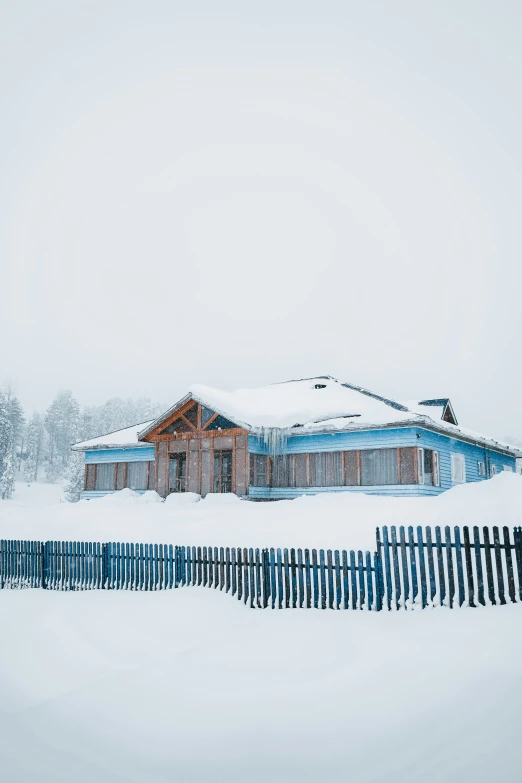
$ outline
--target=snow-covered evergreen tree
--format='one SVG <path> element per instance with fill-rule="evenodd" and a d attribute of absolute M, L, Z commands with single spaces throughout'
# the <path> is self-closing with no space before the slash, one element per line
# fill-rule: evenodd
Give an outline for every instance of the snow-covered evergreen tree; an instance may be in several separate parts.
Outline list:
<path fill-rule="evenodd" d="M 64 490 L 66 498 L 69 502 L 79 502 L 84 483 L 84 455 L 80 452 L 71 452 L 65 474 Z"/>
<path fill-rule="evenodd" d="M 12 452 L 13 448 L 12 433 L 12 427 L 9 415 L 9 410 L 6 397 L 0 392 L 0 498 L 4 499 L 4 494 L 7 494 L 7 488 L 11 483 L 8 475 L 6 478 L 5 485 L 5 492 L 2 481 L 4 474 L 11 461 L 12 466 Z M 12 487 L 8 496 L 12 495 Z"/>
<path fill-rule="evenodd" d="M 44 422 L 48 435 L 49 448 L 48 452 L 48 464 L 46 470 L 47 481 L 54 482 L 64 471 L 69 459 L 71 446 L 80 436 L 80 412 L 78 403 L 69 391 L 59 393 L 45 414 Z"/>
<path fill-rule="evenodd" d="M 11 450 L 9 451 L 2 461 L 0 480 L 0 498 L 3 500 L 10 499 L 14 491 L 15 479 L 14 456 Z"/>
<path fill-rule="evenodd" d="M 28 482 L 36 481 L 37 479 L 39 465 L 42 459 L 43 440 L 44 432 L 42 415 L 35 412 L 32 417 L 29 423 L 27 433 L 27 457 L 24 466 L 24 474 Z"/>

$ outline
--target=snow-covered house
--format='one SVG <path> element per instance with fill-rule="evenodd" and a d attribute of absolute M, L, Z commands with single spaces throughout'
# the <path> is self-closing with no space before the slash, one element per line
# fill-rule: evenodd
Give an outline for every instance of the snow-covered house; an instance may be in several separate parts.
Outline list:
<path fill-rule="evenodd" d="M 162 497 L 173 492 L 231 492 L 252 500 L 280 499 L 328 491 L 350 491 L 394 495 L 423 495 L 440 493 L 456 484 L 486 479 L 500 471 L 514 471 L 517 457 L 522 457 L 519 449 L 460 427 L 449 399 L 440 398 L 401 403 L 326 376 L 228 392 L 200 385 L 193 386 L 185 397 L 156 419 L 74 445 L 72 449 L 85 452 L 85 498 L 92 498 L 127 487 L 140 492 L 154 488 Z"/>

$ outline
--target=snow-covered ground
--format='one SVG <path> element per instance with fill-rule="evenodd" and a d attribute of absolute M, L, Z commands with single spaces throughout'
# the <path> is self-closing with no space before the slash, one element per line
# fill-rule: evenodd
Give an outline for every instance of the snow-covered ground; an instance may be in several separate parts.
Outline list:
<path fill-rule="evenodd" d="M 522 754 L 518 736 L 522 690 L 522 605 L 459 611 L 432 609 L 423 612 L 379 613 L 308 610 L 254 611 L 222 594 L 199 587 L 160 593 L 57 593 L 34 590 L 0 592 L 0 752 L 2 780 L 13 782 L 76 783 L 170 783 L 215 780 L 233 782 L 345 781 L 395 783 L 519 783 Z"/>
<path fill-rule="evenodd" d="M 0 503 L 0 539 L 112 541 L 127 541 L 201 546 L 288 547 L 375 549 L 375 526 L 390 525 L 522 525 L 522 475 L 503 473 L 488 481 L 458 486 L 436 497 L 398 498 L 350 493 L 329 493 L 270 503 L 243 502 L 233 495 L 210 495 L 200 501 L 196 495 L 171 495 L 165 503 L 153 491 L 140 496 L 129 489 L 98 499 L 72 504 L 65 502 L 61 488 L 56 485 L 18 483 L 12 500 Z"/>
<path fill-rule="evenodd" d="M 10 783 L 71 783 L 189 783 L 212 780 L 239 783 L 354 780 L 358 783 L 519 783 L 522 760 L 518 729 L 522 699 L 522 605 L 455 610 L 431 608 L 421 612 L 342 612 L 314 610 L 253 610 L 219 592 L 196 587 L 155 593 L 105 592 L 0 591 L 0 777 Z M 13 500 L 0 503 L 0 538 L 162 541 L 193 544 L 373 547 L 376 524 L 519 524 L 522 520 L 522 477 L 504 474 L 488 482 L 456 488 L 437 498 L 401 499 L 335 495 L 256 505 L 221 496 L 198 502 L 179 497 L 164 504 L 129 494 L 72 505 L 60 502 L 61 490 L 51 485 L 18 486 Z"/>

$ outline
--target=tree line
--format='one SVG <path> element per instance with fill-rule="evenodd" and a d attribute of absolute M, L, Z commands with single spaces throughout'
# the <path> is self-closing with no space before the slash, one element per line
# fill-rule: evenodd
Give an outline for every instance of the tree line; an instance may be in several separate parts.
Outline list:
<path fill-rule="evenodd" d="M 78 500 L 83 483 L 83 455 L 71 451 L 72 444 L 155 418 L 168 406 L 159 405 L 144 397 L 133 399 L 111 398 L 102 405 L 81 407 L 70 390 L 59 392 L 46 411 L 34 413 L 26 419 L 21 403 L 9 386 L 8 389 L 0 392 L 0 499 L 7 500 L 13 495 L 17 476 L 31 483 L 43 478 L 50 483 L 65 482 L 66 497 L 72 501 Z"/>

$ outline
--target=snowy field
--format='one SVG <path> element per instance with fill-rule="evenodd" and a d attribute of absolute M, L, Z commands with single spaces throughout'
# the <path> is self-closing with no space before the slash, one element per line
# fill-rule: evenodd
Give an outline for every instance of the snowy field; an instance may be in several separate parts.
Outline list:
<path fill-rule="evenodd" d="M 517 738 L 522 699 L 522 604 L 491 608 L 382 613 L 307 610 L 255 611 L 221 593 L 194 587 L 160 593 L 0 591 L 0 763 L 2 781 L 66 783 L 190 783 L 197 781 L 255 782 L 352 781 L 359 783 L 519 783 L 522 752 Z M 129 494 L 72 505 L 61 503 L 58 486 L 19 486 L 12 500 L 0 503 L 0 538 L 123 540 L 221 545 L 373 547 L 376 524 L 520 524 L 522 520 L 522 477 L 504 474 L 486 483 L 458 487 L 437 498 L 405 499 L 331 495 L 270 504 L 251 504 L 223 496 L 196 502 L 181 497 L 164 504 Z"/>
<path fill-rule="evenodd" d="M 202 546 L 345 548 L 374 550 L 375 546 L 375 527 L 385 525 L 522 525 L 522 475 L 501 473 L 489 481 L 460 485 L 436 497 L 399 498 L 349 493 L 326 493 L 315 496 L 268 503 L 241 502 L 235 495 L 209 495 L 203 500 L 192 494 L 171 495 L 164 503 L 154 491 L 141 495 L 126 490 L 98 499 L 72 504 L 65 502 L 61 488 L 57 485 L 18 483 L 13 498 L 0 504 L 0 538 L 48 540 L 122 541 Z"/>

